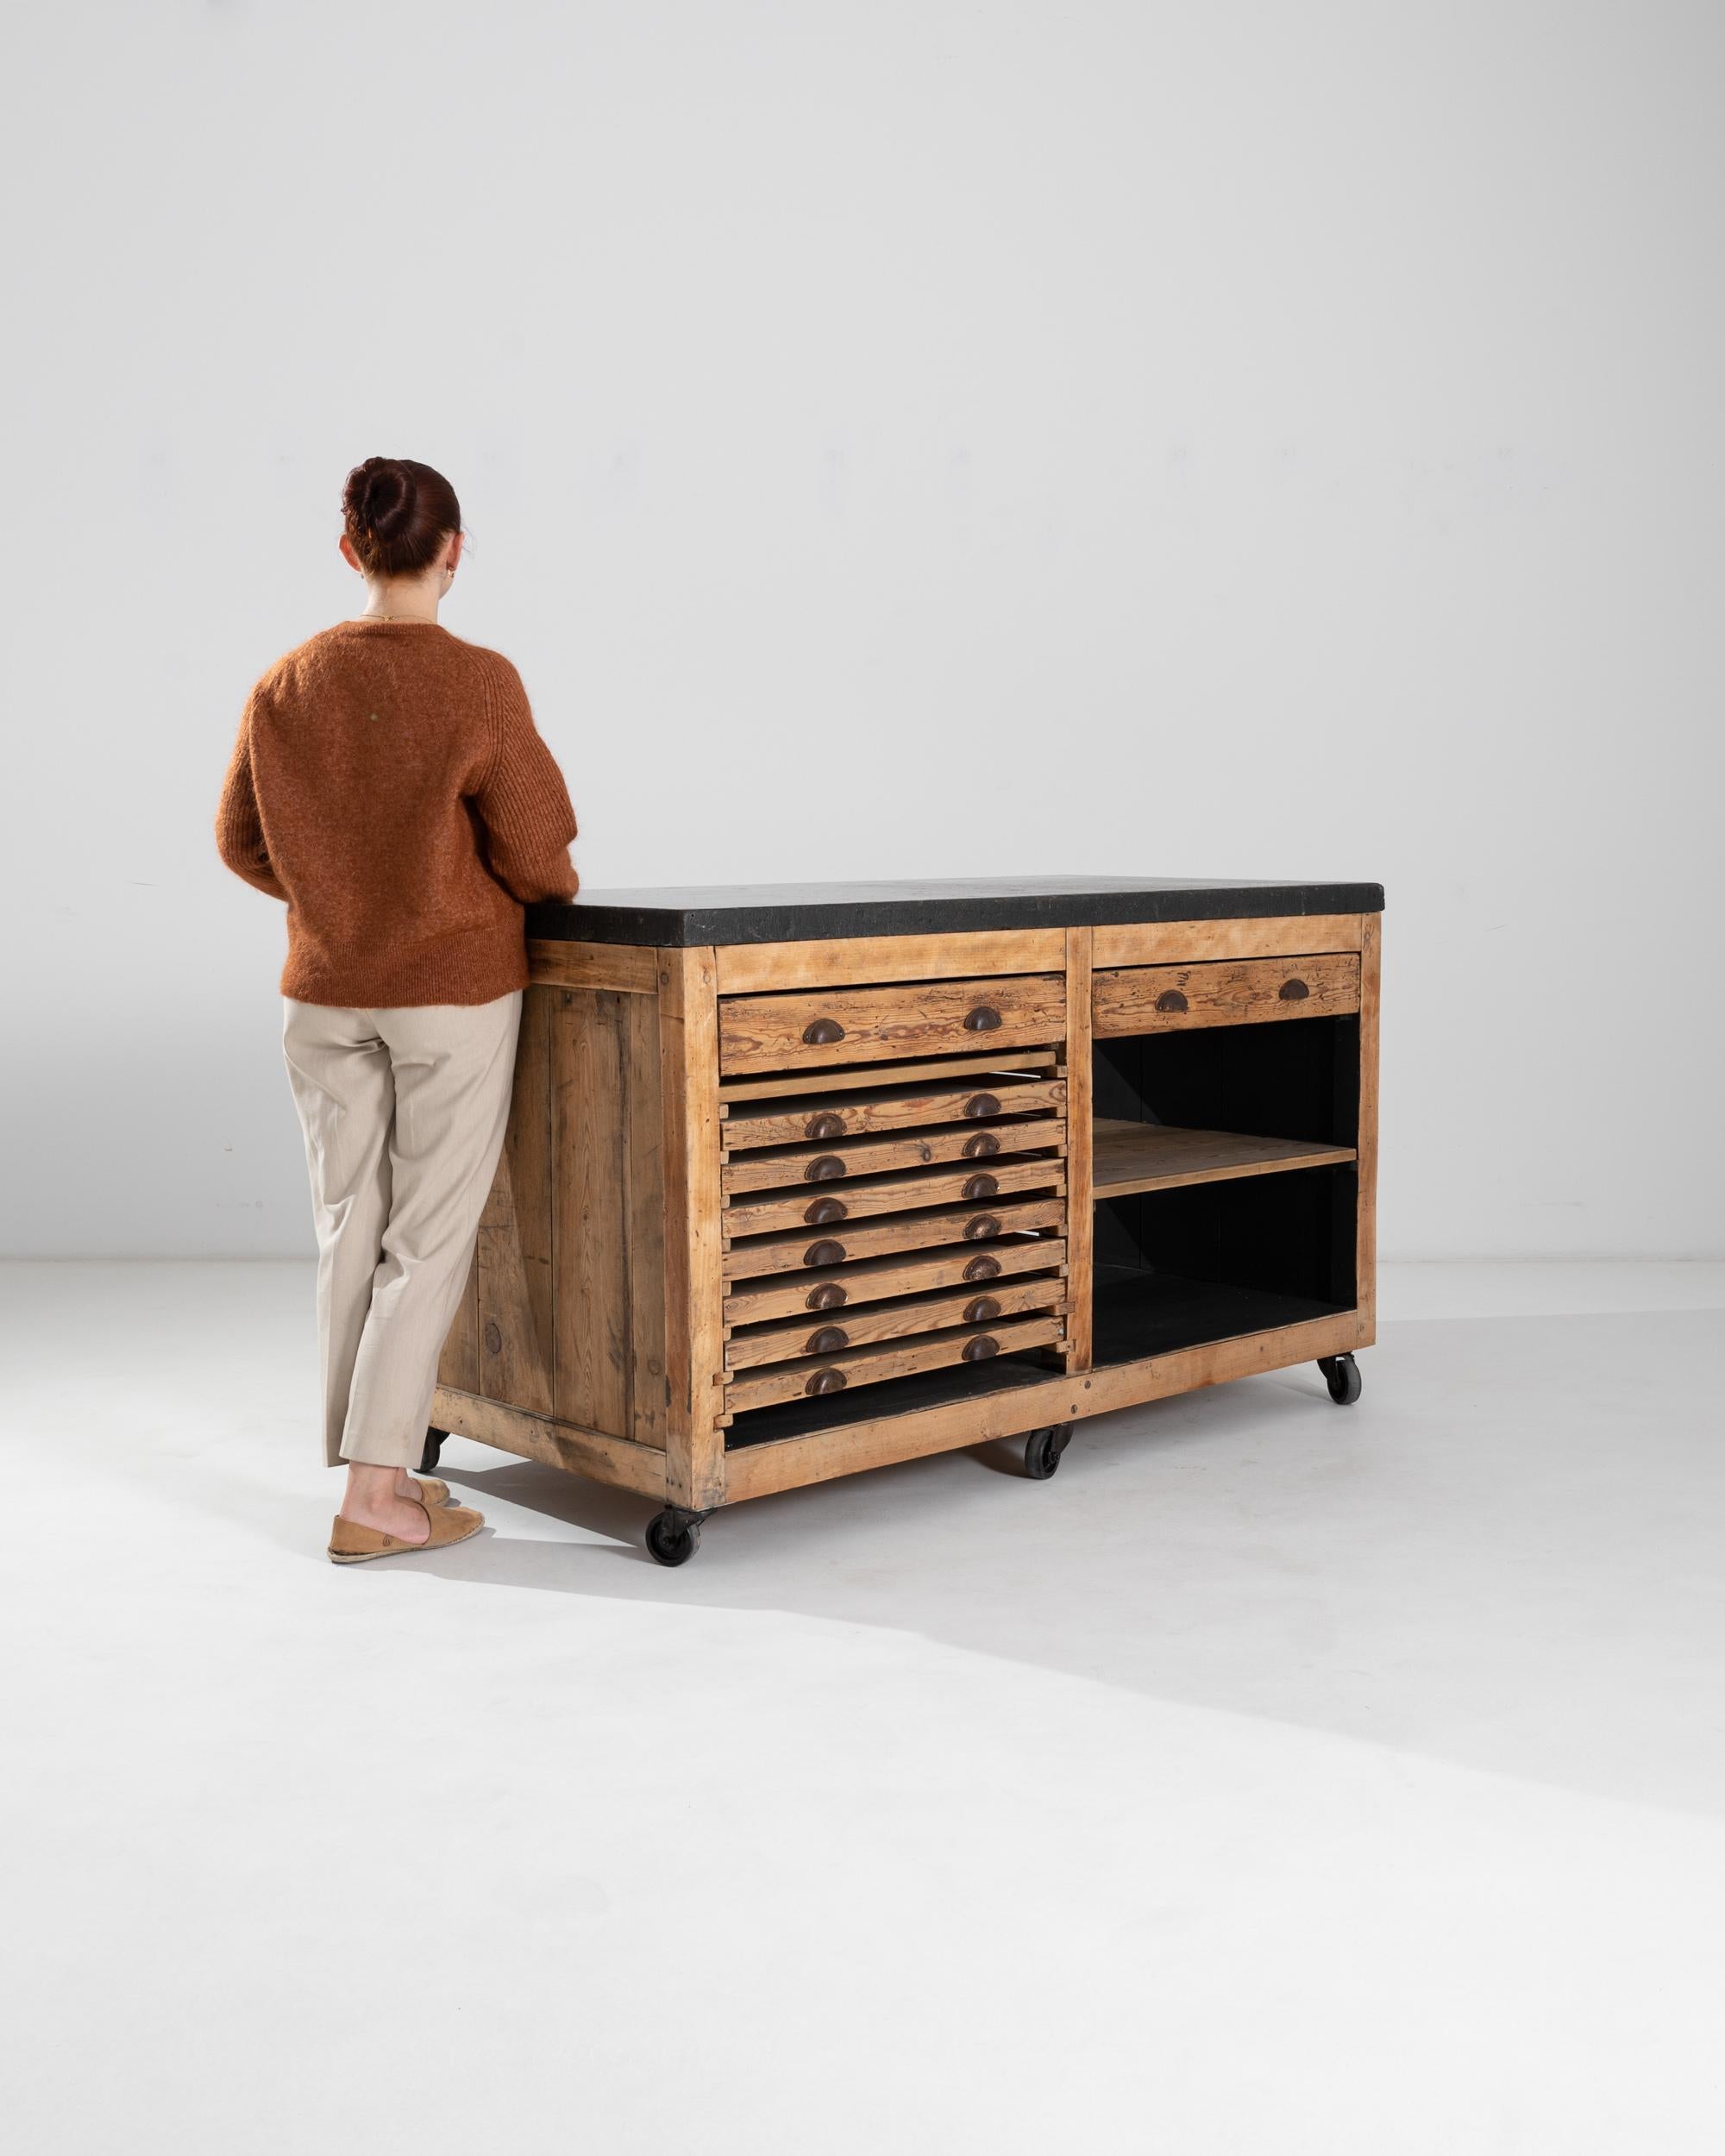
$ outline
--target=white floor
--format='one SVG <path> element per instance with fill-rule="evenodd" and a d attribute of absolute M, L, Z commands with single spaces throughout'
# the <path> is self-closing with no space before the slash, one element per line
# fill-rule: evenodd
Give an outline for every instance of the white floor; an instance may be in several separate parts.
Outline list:
<path fill-rule="evenodd" d="M 1718 2017 L 1725 2002 L 1724 1267 L 1410 1268 L 1390 1275 L 1359 1406 L 1339 1411 L 1304 1369 L 1082 1426 L 1051 1482 L 1024 1480 L 1009 1450 L 960 1454 L 739 1507 L 712 1520 L 692 1565 L 663 1571 L 640 1548 L 645 1504 L 458 1442 L 443 1469 L 488 1514 L 487 1532 L 445 1557 L 338 1570 L 322 1555 L 336 1481 L 315 1463 L 310 1269 L 237 1264 L 0 1269 L 5 1415 L 0 2044 L 10 2056 L 0 2129 L 19 2152 L 595 2152 L 597 2156 L 1157 2151 L 1159 2156 L 1683 2156 L 1725 2146 Z"/>

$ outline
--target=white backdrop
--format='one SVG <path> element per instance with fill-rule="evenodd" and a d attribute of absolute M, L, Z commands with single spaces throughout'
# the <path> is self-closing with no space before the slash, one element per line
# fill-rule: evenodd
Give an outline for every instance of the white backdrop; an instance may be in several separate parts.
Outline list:
<path fill-rule="evenodd" d="M 515 658 L 576 799 L 583 883 L 1061 873 L 1377 878 L 1387 885 L 1382 1225 L 1386 1255 L 1709 1253 L 1725 1250 L 1718 1119 L 1722 593 L 1725 523 L 1725 16 L 1704 0 L 1173 5 L 1164 0 L 618 0 L 180 4 L 9 10 L 0 134 L 9 194 L 5 437 L 5 1249 L 15 1253 L 310 1253 L 303 1156 L 279 1053 L 282 913 L 219 868 L 210 823 L 244 692 L 274 656 L 361 600 L 336 549 L 342 474 L 368 453 L 418 456 L 451 476 L 474 543 L 442 618 Z"/>

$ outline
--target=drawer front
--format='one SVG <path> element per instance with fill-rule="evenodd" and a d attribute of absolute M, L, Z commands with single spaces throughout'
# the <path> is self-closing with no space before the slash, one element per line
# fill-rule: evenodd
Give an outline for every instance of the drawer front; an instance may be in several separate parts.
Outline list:
<path fill-rule="evenodd" d="M 1067 1092 L 1065 1080 L 981 1069 L 963 1079 L 925 1080 L 785 1102 L 723 1107 L 720 1141 L 727 1152 L 804 1144 L 817 1146 L 837 1140 L 940 1124 L 978 1125 L 1015 1116 L 1044 1115 L 1063 1110 Z"/>
<path fill-rule="evenodd" d="M 986 1244 L 1022 1230 L 1064 1227 L 1064 1198 L 1057 1194 L 1007 1199 L 980 1206 L 968 1204 L 887 1216 L 880 1219 L 776 1232 L 750 1238 L 732 1244 L 724 1254 L 724 1270 L 726 1279 L 757 1277 L 769 1274 L 842 1266 L 854 1259 L 958 1244 Z"/>
<path fill-rule="evenodd" d="M 988 1326 L 964 1326 L 945 1332 L 859 1347 L 835 1356 L 806 1358 L 737 1375 L 727 1389 L 727 1407 L 733 1412 L 782 1401 L 825 1394 L 944 1366 L 990 1360 L 996 1356 L 1055 1344 L 1062 1338 L 1062 1318 L 1051 1313 L 1007 1319 Z"/>
<path fill-rule="evenodd" d="M 991 1125 L 963 1125 L 749 1153 L 724 1163 L 721 1184 L 726 1198 L 750 1191 L 850 1183 L 856 1178 L 948 1162 L 966 1162 L 982 1168 L 1000 1156 L 1047 1148 L 1064 1149 L 1064 1118 L 1048 1117 L 999 1120 Z"/>
<path fill-rule="evenodd" d="M 1263 960 L 1122 968 L 1098 972 L 1093 979 L 1093 1032 L 1099 1037 L 1146 1034 L 1157 1031 L 1346 1014 L 1359 1008 L 1359 958 L 1354 952 Z"/>
<path fill-rule="evenodd" d="M 1058 1235 L 1014 1234 L 981 1244 L 960 1243 L 945 1249 L 864 1257 L 845 1264 L 738 1281 L 731 1286 L 725 1304 L 725 1320 L 731 1326 L 792 1317 L 811 1326 L 816 1313 L 856 1311 L 875 1301 L 938 1289 L 962 1291 L 966 1298 L 994 1283 L 1043 1269 L 1064 1274 L 1067 1244 Z"/>
<path fill-rule="evenodd" d="M 946 1203 L 989 1204 L 1003 1194 L 1064 1188 L 1064 1162 L 1057 1156 L 1029 1159 L 994 1159 L 938 1163 L 894 1174 L 871 1175 L 844 1182 L 824 1181 L 784 1192 L 750 1194 L 731 1201 L 723 1214 L 724 1232 L 733 1238 L 794 1227 L 824 1232 L 853 1220 Z"/>
<path fill-rule="evenodd" d="M 1066 1281 L 1053 1274 L 968 1284 L 933 1294 L 860 1304 L 852 1308 L 813 1312 L 734 1333 L 725 1347 L 726 1368 L 733 1370 L 810 1356 L 831 1357 L 857 1346 L 966 1325 L 987 1326 L 1003 1318 L 1064 1308 Z"/>
<path fill-rule="evenodd" d="M 952 1051 L 1052 1044 L 1064 1037 L 1064 976 L 1050 974 L 892 984 L 857 988 L 719 998 L 719 1067 L 724 1075 L 804 1069 Z"/>

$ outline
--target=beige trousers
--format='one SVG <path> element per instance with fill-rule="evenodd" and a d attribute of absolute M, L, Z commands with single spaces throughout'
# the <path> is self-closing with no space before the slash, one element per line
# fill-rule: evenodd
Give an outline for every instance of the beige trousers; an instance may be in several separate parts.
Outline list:
<path fill-rule="evenodd" d="M 477 1232 L 505 1138 L 523 1000 L 519 989 L 488 1003 L 362 1009 L 284 1000 L 284 1056 L 304 1131 L 319 1256 L 317 1292 L 326 1459 L 417 1468 L 422 1452 L 441 1351 L 468 1275 Z"/>

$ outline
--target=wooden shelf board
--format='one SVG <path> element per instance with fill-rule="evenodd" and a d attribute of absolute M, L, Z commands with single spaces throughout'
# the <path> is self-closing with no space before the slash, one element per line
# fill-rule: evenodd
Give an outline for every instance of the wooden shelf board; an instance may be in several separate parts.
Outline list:
<path fill-rule="evenodd" d="M 1094 1194 L 1097 1199 L 1350 1162 L 1356 1158 L 1354 1148 L 1099 1118 L 1093 1125 Z"/>

